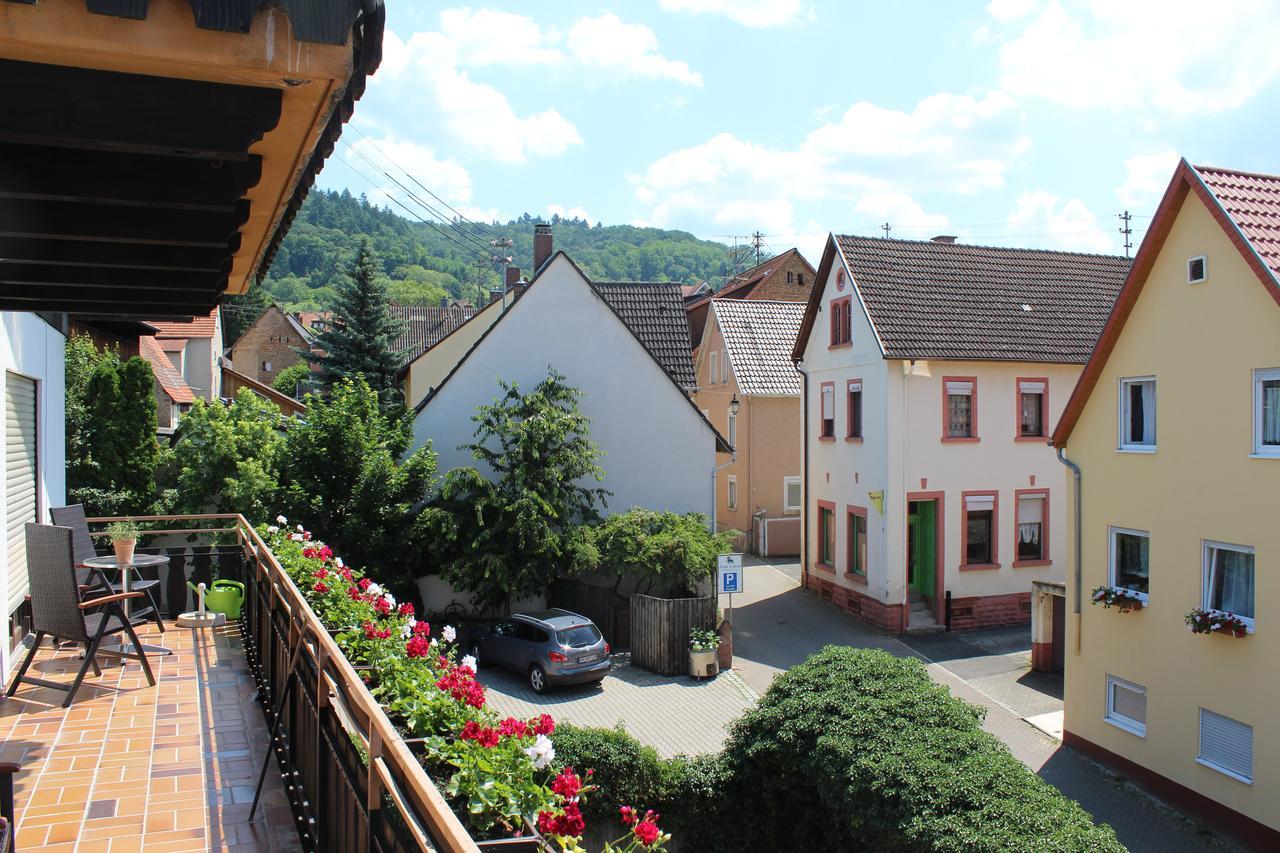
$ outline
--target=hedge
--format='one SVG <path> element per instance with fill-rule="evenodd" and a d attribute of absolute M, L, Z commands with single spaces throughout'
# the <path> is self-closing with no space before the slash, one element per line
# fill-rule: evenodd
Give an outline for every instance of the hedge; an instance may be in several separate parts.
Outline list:
<path fill-rule="evenodd" d="M 983 710 L 952 697 L 945 688 L 932 681 L 920 660 L 897 658 L 883 651 L 830 646 L 778 678 L 754 708 L 734 724 L 712 781 L 716 794 L 703 818 L 682 829 L 689 849 L 710 851 L 754 849 L 873 849 L 885 851 L 1124 851 L 1109 826 L 1094 826 L 1088 813 L 1023 766 L 1002 743 L 981 728 Z"/>

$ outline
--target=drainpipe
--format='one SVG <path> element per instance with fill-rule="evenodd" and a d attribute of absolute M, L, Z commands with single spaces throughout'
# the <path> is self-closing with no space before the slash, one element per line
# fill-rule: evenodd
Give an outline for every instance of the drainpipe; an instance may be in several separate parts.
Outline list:
<path fill-rule="evenodd" d="M 802 586 L 807 588 L 809 547 L 809 502 L 810 486 L 809 463 L 809 418 L 808 399 L 809 373 L 802 365 L 801 360 L 793 360 L 794 367 L 802 376 L 802 505 L 801 509 L 802 531 Z"/>
<path fill-rule="evenodd" d="M 718 501 L 717 482 L 717 475 L 718 471 L 731 465 L 736 462 L 736 446 L 731 453 L 731 458 L 728 462 L 713 466 L 711 473 L 711 479 L 712 495 L 711 510 L 710 529 L 712 534 L 717 533 L 717 505 Z"/>
<path fill-rule="evenodd" d="M 1082 564 L 1082 496 L 1081 487 L 1082 475 L 1081 468 L 1075 463 L 1067 458 L 1062 447 L 1057 447 L 1056 452 L 1058 460 L 1073 472 L 1074 482 L 1074 566 L 1073 619 L 1075 634 L 1074 652 L 1079 654 L 1081 642 L 1080 632 L 1081 604 Z"/>

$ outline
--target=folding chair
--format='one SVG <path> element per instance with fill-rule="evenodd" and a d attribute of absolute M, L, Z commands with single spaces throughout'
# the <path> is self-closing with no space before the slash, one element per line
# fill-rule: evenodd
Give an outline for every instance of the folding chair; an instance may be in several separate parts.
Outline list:
<path fill-rule="evenodd" d="M 64 507 L 52 508 L 50 514 L 54 525 L 71 528 L 73 535 L 74 558 L 80 584 L 90 589 L 101 588 L 115 593 L 123 590 L 122 584 L 109 582 L 101 570 L 83 566 L 84 561 L 98 555 L 88 527 L 83 504 L 76 504 Z M 137 578 L 130 583 L 130 590 L 146 594 L 150 606 L 136 610 L 132 615 L 134 625 L 143 624 L 149 620 L 154 622 L 161 633 L 165 631 L 158 598 L 160 586 L 160 580 Z"/>

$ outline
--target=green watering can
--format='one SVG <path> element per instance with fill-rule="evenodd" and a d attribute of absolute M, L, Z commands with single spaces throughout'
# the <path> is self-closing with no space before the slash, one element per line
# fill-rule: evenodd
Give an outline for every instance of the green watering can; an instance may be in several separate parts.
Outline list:
<path fill-rule="evenodd" d="M 225 614 L 228 620 L 235 620 L 240 618 L 240 614 L 245 594 L 245 588 L 242 583 L 230 580 L 221 580 L 214 580 L 204 595 L 205 608 L 209 612 Z M 198 587 L 189 581 L 188 586 L 198 594 Z"/>

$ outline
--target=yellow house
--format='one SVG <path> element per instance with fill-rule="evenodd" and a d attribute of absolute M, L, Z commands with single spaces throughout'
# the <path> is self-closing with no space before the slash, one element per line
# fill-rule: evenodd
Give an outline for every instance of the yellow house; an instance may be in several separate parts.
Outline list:
<path fill-rule="evenodd" d="M 1125 774 L 1259 848 L 1280 848 L 1280 730 L 1273 724 L 1280 697 L 1275 661 L 1280 659 L 1280 287 L 1280 178 L 1189 165 L 1184 159 L 1177 168 L 1100 339 L 1059 422 L 1053 441 L 1066 463 L 1079 471 L 1068 488 L 1080 501 L 1072 514 L 1073 566 L 1069 573 L 1064 742 L 1116 766 Z M 1188 620 L 1207 611 L 1228 622 L 1221 631 L 1193 632 Z M 1133 609 L 1091 603 L 1099 587 Z"/>

